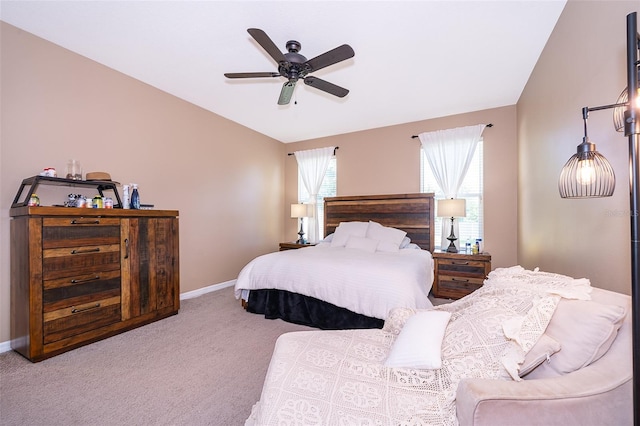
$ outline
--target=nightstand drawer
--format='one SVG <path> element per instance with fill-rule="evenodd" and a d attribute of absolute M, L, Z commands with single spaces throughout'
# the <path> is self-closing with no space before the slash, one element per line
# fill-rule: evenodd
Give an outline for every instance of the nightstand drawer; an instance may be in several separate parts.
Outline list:
<path fill-rule="evenodd" d="M 439 270 L 441 274 L 448 273 L 470 274 L 476 276 L 480 275 L 484 276 L 486 262 L 482 261 L 465 260 L 457 259 L 439 259 Z"/>
<path fill-rule="evenodd" d="M 465 296 L 480 288 L 483 284 L 484 279 L 476 278 L 468 278 L 457 276 L 440 275 L 438 279 L 437 285 L 439 297 L 457 299 Z"/>

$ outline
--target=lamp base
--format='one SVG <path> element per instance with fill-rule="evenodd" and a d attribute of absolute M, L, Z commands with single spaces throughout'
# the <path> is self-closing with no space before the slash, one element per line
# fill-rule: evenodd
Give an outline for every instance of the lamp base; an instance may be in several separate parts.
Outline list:
<path fill-rule="evenodd" d="M 451 227 L 450 234 L 447 238 L 450 242 L 450 243 L 446 251 L 446 252 L 451 253 L 458 253 L 458 249 L 456 247 L 454 242 L 458 239 L 457 238 L 454 233 L 454 217 L 451 217 Z"/>
<path fill-rule="evenodd" d="M 450 244 L 447 249 L 446 252 L 451 253 L 458 253 L 458 249 L 456 247 L 454 243 L 457 239 L 458 238 L 453 238 L 453 239 L 449 237 L 448 240 L 450 240 Z"/>
<path fill-rule="evenodd" d="M 297 241 L 296 240 L 296 244 L 307 244 L 307 240 L 304 237 L 303 223 L 303 219 L 301 217 L 300 224 L 300 229 L 298 233 L 299 237 Z"/>

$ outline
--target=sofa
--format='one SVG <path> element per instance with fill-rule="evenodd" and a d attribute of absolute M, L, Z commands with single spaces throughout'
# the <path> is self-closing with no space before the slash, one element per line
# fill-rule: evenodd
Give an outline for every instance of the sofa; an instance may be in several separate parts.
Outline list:
<path fill-rule="evenodd" d="M 477 379 L 463 379 L 459 384 L 456 397 L 457 418 L 461 426 L 474 425 L 500 426 L 529 425 L 569 425 L 620 426 L 633 424 L 632 379 L 632 342 L 631 297 L 626 295 L 593 287 L 591 294 L 592 301 L 605 304 L 625 306 L 625 315 L 614 341 L 603 356 L 591 364 L 574 372 L 555 377 L 525 376 L 521 382 Z"/>
<path fill-rule="evenodd" d="M 294 424 L 467 425 L 595 425 L 633 425 L 631 298 L 625 295 L 592 287 L 588 280 L 537 271 L 528 271 L 518 266 L 492 271 L 482 288 L 460 300 L 425 310 L 398 307 L 391 311 L 382 329 L 289 332 L 278 337 L 260 399 L 254 406 L 246 425 Z"/>

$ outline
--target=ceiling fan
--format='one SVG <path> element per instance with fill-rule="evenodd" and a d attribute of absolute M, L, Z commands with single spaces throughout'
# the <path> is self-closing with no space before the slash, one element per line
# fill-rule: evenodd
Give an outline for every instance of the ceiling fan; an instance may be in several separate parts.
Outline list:
<path fill-rule="evenodd" d="M 226 78 L 244 78 L 283 77 L 287 79 L 282 88 L 278 101 L 278 105 L 286 105 L 290 102 L 296 83 L 300 78 L 307 85 L 339 97 L 344 97 L 350 92 L 346 89 L 308 74 L 352 57 L 356 54 L 349 45 L 345 44 L 324 53 L 309 60 L 298 52 L 301 50 L 301 43 L 292 39 L 286 43 L 287 53 L 282 53 L 264 31 L 254 28 L 246 30 L 278 64 L 278 72 L 225 73 Z"/>

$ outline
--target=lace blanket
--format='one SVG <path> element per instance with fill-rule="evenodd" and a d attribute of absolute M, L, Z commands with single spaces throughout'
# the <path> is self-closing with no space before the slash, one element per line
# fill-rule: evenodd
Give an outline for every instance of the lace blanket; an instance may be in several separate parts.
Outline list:
<path fill-rule="evenodd" d="M 519 380 L 517 370 L 525 355 L 545 330 L 560 297 L 588 299 L 591 288 L 588 280 L 529 270 L 517 266 L 493 271 L 482 288 L 458 301 L 434 308 L 452 313 L 442 345 L 442 369 L 424 370 L 385 367 L 383 363 L 404 323 L 417 310 L 399 307 L 392 311 L 382 330 L 311 331 L 288 333 L 278 339 L 265 381 L 260 401 L 254 407 L 246 425 L 456 425 L 455 398 L 459 381 L 466 378 L 483 378 L 509 380 Z"/>

